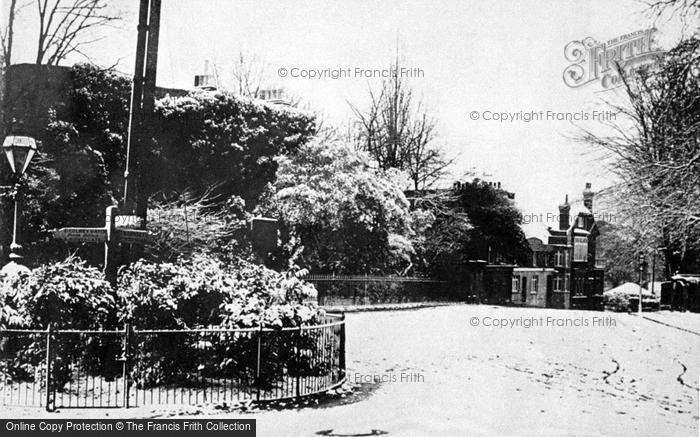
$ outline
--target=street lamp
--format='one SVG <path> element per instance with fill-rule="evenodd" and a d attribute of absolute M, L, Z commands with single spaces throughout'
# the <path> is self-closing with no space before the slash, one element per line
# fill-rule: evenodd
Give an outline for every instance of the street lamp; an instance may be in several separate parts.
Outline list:
<path fill-rule="evenodd" d="M 37 151 L 37 147 L 34 138 L 23 136 L 16 136 L 15 135 L 5 137 L 2 147 L 11 168 L 18 182 L 27 169 L 32 158 Z M 18 273 L 21 271 L 28 271 L 27 267 L 20 265 L 17 261 L 23 257 L 19 254 L 22 248 L 18 242 L 18 238 L 20 222 L 20 194 L 18 190 L 15 193 L 13 235 L 13 239 L 10 248 L 11 252 L 9 256 L 10 262 L 1 269 L 0 272 L 5 274 Z"/>
<path fill-rule="evenodd" d="M 643 271 L 645 267 L 646 262 L 644 253 L 640 253 L 639 256 L 639 302 L 638 311 L 641 316 L 642 312 L 642 300 L 643 298 L 642 287 Z"/>

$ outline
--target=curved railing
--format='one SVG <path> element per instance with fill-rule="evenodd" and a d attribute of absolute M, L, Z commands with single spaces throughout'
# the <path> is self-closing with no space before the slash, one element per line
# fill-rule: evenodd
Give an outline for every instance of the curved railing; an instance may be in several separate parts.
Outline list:
<path fill-rule="evenodd" d="M 204 403 L 233 404 L 240 402 L 277 400 L 307 396 L 336 388 L 345 381 L 345 321 L 343 315 L 327 315 L 316 325 L 276 329 L 262 328 L 171 330 L 139 330 L 128 328 L 110 331 L 60 330 L 0 330 L 0 405 L 42 406 L 50 410 L 57 408 L 130 407 L 153 404 L 200 404 Z"/>

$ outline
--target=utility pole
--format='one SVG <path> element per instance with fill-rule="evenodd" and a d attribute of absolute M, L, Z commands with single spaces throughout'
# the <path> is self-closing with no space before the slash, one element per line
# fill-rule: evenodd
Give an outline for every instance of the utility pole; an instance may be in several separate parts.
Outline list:
<path fill-rule="evenodd" d="M 148 10 L 149 0 L 140 0 L 139 19 L 137 30 L 137 41 L 135 65 L 133 80 L 130 106 L 127 145 L 126 166 L 124 176 L 123 208 L 124 212 L 133 212 L 135 205 L 134 184 L 137 171 L 134 157 L 135 151 L 134 143 L 141 143 L 139 136 L 142 120 L 142 107 L 146 42 L 148 27 Z"/>
<path fill-rule="evenodd" d="M 122 213 L 129 214 L 134 214 L 141 217 L 141 228 L 145 230 L 147 223 L 147 204 L 149 192 L 144 176 L 144 167 L 147 148 L 151 143 L 153 137 L 155 92 L 158 54 L 161 0 L 140 0 L 139 18 L 135 66 L 131 99 L 129 126 L 129 134 L 127 142 L 127 158 L 124 187 Z M 125 249 L 123 255 L 125 263 L 130 261 Z M 139 246 L 133 249 L 139 251 L 143 249 Z"/>
<path fill-rule="evenodd" d="M 156 82 L 158 55 L 161 0 L 150 0 L 150 8 L 149 23 L 144 80 L 142 108 L 144 121 L 139 132 L 143 137 L 143 145 L 150 145 L 153 137 L 156 120 L 154 114 Z M 139 147 L 136 152 L 137 176 L 136 215 L 142 218 L 142 228 L 146 228 L 148 197 L 150 193 L 144 177 L 144 162 L 145 152 L 144 147 Z"/>

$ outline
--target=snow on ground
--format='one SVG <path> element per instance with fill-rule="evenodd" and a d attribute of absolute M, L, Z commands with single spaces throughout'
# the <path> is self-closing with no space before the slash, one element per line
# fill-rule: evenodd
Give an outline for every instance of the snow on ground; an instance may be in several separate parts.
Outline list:
<path fill-rule="evenodd" d="M 189 407 L 167 413 L 145 408 L 129 410 L 65 410 L 50 417 L 201 417 L 205 416 L 257 418 L 259 436 L 311 436 L 322 430 L 333 430 L 332 434 L 362 434 L 381 429 L 391 436 L 538 435 L 631 435 L 698 436 L 698 390 L 700 354 L 700 314 L 685 313 L 644 313 L 665 325 L 630 314 L 464 305 L 402 311 L 347 314 L 347 344 L 348 378 L 374 390 L 356 402 L 290 410 L 258 412 L 254 414 L 219 412 L 210 408 Z M 7 409 L 0 417 L 48 415 L 36 409 Z"/>

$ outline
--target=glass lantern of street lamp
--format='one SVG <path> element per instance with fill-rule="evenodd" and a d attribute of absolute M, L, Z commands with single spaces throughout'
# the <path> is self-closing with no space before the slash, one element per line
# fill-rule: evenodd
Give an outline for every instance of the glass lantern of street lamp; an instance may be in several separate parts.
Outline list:
<path fill-rule="evenodd" d="M 24 173 L 37 150 L 36 141 L 32 137 L 12 135 L 5 137 L 2 146 L 11 168 L 18 180 Z M 19 243 L 20 213 L 20 206 L 19 193 L 16 193 L 14 203 L 14 221 L 12 242 L 10 246 L 11 253 L 9 254 L 10 262 L 0 269 L 0 273 L 8 276 L 30 272 L 27 267 L 18 262 L 23 258 L 20 254 L 22 247 Z"/>
<path fill-rule="evenodd" d="M 37 148 L 34 138 L 25 136 L 7 136 L 4 141 L 2 147 L 12 170 L 17 176 L 21 176 L 26 170 L 32 158 L 36 152 Z"/>

